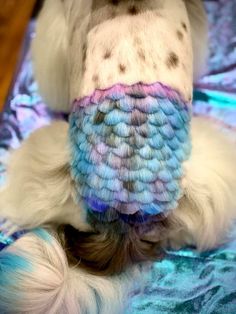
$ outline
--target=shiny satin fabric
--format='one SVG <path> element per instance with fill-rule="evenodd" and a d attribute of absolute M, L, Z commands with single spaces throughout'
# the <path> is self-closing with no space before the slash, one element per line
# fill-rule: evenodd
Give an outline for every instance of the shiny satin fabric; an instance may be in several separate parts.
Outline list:
<path fill-rule="evenodd" d="M 167 251 L 163 260 L 152 265 L 146 274 L 147 280 L 141 289 L 137 290 L 130 299 L 130 304 L 125 314 L 169 314 L 173 313 L 186 314 L 236 314 L 236 226 L 228 242 L 214 251 L 199 254 L 192 248 L 188 248 L 177 251 Z M 210 25 L 210 49 L 211 49 L 208 74 L 196 84 L 194 111 L 195 115 L 203 115 L 220 121 L 232 129 L 236 129 L 236 12 L 236 0 L 222 0 L 214 1 L 206 1 Z M 29 135 L 35 129 L 48 124 L 55 118 L 65 118 L 62 114 L 56 115 L 48 110 L 38 94 L 36 84 L 33 78 L 32 67 L 29 53 L 27 51 L 1 119 L 0 126 L 0 184 L 4 182 L 6 174 L 4 164 L 8 157 L 8 150 L 19 146 L 21 141 Z M 32 24 L 27 35 L 29 40 L 34 30 Z"/>

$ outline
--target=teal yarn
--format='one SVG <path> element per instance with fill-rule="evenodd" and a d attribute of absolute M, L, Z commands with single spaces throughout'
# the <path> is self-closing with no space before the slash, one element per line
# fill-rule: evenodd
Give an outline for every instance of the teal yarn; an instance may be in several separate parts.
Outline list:
<path fill-rule="evenodd" d="M 191 116 L 190 105 L 185 102 L 178 93 L 170 88 L 159 83 L 150 85 L 140 83 L 130 86 L 118 84 L 106 90 L 96 90 L 93 95 L 75 101 L 73 110 L 70 116 L 71 168 L 72 176 L 76 183 L 78 199 L 90 212 L 99 213 L 109 213 L 109 218 L 113 215 L 115 220 L 119 216 L 138 214 L 142 217 L 162 214 L 167 215 L 169 211 L 175 209 L 182 194 L 181 181 L 183 177 L 183 162 L 187 160 L 190 154 L 191 148 L 189 130 Z"/>

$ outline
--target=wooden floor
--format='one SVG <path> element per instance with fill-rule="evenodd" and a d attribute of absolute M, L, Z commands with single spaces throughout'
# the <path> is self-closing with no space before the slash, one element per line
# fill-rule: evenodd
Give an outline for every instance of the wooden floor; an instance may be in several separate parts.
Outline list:
<path fill-rule="evenodd" d="M 0 111 L 2 109 L 6 99 L 12 79 L 14 75 L 17 63 L 22 42 L 26 29 L 27 25 L 32 13 L 36 0 L 0 0 Z"/>

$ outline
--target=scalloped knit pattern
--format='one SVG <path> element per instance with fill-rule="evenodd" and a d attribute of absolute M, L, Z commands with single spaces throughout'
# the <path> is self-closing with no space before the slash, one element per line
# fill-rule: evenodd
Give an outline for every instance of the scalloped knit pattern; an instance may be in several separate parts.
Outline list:
<path fill-rule="evenodd" d="M 159 83 L 148 85 L 139 83 L 131 86 L 118 84 L 106 90 L 96 90 L 91 96 L 76 100 L 70 118 L 71 162 L 71 172 L 77 186 L 78 201 L 83 203 L 88 211 L 100 214 L 108 213 L 111 220 L 115 219 L 119 216 L 134 215 L 142 217 L 162 214 L 166 215 L 171 210 L 175 209 L 182 194 L 181 183 L 183 176 L 182 163 L 189 158 L 191 148 L 189 130 L 191 115 L 190 104 L 186 103 L 176 91 Z"/>

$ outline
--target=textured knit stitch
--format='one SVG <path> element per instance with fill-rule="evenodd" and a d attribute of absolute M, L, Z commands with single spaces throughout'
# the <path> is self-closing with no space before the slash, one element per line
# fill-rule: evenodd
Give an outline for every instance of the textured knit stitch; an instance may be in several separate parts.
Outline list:
<path fill-rule="evenodd" d="M 118 84 L 106 90 L 96 90 L 93 95 L 75 101 L 70 118 L 71 162 L 71 171 L 77 186 L 78 200 L 82 202 L 88 210 L 100 213 L 109 212 L 109 220 L 116 219 L 118 215 L 131 215 L 139 213 L 140 216 L 166 214 L 177 207 L 177 203 L 182 194 L 181 183 L 183 176 L 182 164 L 188 158 L 191 148 L 189 135 L 190 105 L 184 102 L 180 95 L 172 89 L 159 83 L 148 85 L 139 83 L 131 86 Z"/>

